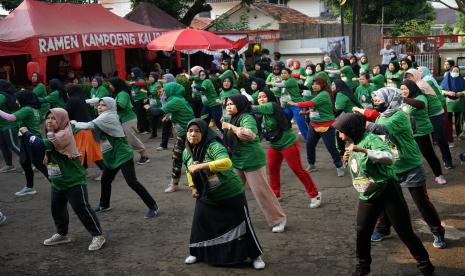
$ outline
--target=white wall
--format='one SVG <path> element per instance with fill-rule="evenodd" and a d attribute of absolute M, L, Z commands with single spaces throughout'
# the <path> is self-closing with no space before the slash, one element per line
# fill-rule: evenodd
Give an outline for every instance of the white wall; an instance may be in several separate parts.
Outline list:
<path fill-rule="evenodd" d="M 123 17 L 131 11 L 131 1 L 129 0 L 99 0 L 98 3 L 115 14 L 119 16 Z"/>
<path fill-rule="evenodd" d="M 273 30 L 279 30 L 279 25 L 278 21 L 271 17 L 264 14 L 253 7 L 247 8 L 249 7 L 243 7 L 242 9 L 236 12 L 229 17 L 229 22 L 240 22 L 240 17 L 244 14 L 248 16 L 249 22 L 249 29 L 252 30 L 260 29 Z M 265 28 L 264 27 L 269 24 L 271 24 Z"/>
<path fill-rule="evenodd" d="M 216 19 L 216 18 L 232 8 L 233 7 L 240 3 L 242 1 L 231 1 L 233 2 L 214 3 L 209 3 L 212 8 L 210 18 L 212 19 Z"/>
<path fill-rule="evenodd" d="M 313 17 L 320 17 L 320 13 L 323 12 L 324 5 L 320 5 L 321 0 L 289 0 L 287 4 L 288 7 L 296 10 L 308 16 Z"/>

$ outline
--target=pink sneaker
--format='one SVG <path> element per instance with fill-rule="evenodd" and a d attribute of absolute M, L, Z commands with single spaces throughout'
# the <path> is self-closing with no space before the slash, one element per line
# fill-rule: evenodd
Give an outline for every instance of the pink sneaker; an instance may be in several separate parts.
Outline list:
<path fill-rule="evenodd" d="M 443 175 L 441 175 L 435 178 L 435 182 L 439 185 L 445 185 L 447 182 Z"/>

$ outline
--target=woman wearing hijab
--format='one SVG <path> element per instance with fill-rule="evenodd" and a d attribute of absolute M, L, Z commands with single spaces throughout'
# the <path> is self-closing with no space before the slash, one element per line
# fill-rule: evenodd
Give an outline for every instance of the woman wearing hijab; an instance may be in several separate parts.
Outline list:
<path fill-rule="evenodd" d="M 290 124 L 275 97 L 270 91 L 261 91 L 258 95 L 258 105 L 253 106 L 253 112 L 263 115 L 263 126 L 262 135 L 269 143 L 267 158 L 267 162 L 271 189 L 272 189 L 277 198 L 281 198 L 280 183 L 280 174 L 283 158 L 288 165 L 303 185 L 310 199 L 309 208 L 316 208 L 320 206 L 321 202 L 321 195 L 310 174 L 305 170 L 301 161 L 300 146 L 300 142 L 297 135 L 293 131 Z"/>
<path fill-rule="evenodd" d="M 409 69 L 414 69 L 412 65 L 412 61 L 410 59 L 406 58 L 402 58 L 399 62 L 400 66 L 400 74 L 404 75 Z"/>
<path fill-rule="evenodd" d="M 330 75 L 334 75 L 333 79 L 334 78 L 335 78 L 336 73 L 332 73 L 333 71 L 338 69 L 329 68 L 327 69 L 325 63 L 317 63 L 315 67 L 315 73 L 316 71 L 315 77 L 321 77 L 325 79 L 327 82 L 329 86 L 331 83 Z M 329 74 L 325 71 L 328 70 Z M 312 85 L 313 83 L 313 82 L 309 84 Z"/>
<path fill-rule="evenodd" d="M 146 83 L 144 77 L 144 73 L 139 67 L 135 67 L 131 69 L 131 79 L 132 77 L 131 86 L 131 94 L 133 99 L 134 109 L 137 116 L 137 127 L 138 131 L 142 134 L 149 134 L 150 132 L 149 124 L 147 116 L 147 111 L 143 106 L 148 103 L 148 91 L 146 87 Z"/>
<path fill-rule="evenodd" d="M 92 130 L 79 130 L 73 129 L 75 142 L 80 152 L 80 160 L 85 169 L 94 163 L 98 166 L 100 170 L 103 170 L 101 147 L 94 137 Z M 69 119 L 80 122 L 88 122 L 92 120 L 92 117 L 87 107 L 88 107 L 84 99 L 84 93 L 81 87 L 77 85 L 73 85 L 68 88 L 69 98 L 64 109 L 67 111 Z M 99 178 L 95 180 L 99 180 Z"/>
<path fill-rule="evenodd" d="M 51 182 L 51 209 L 57 232 L 43 242 L 44 246 L 50 246 L 72 242 L 68 235 L 69 217 L 67 206 L 69 202 L 78 218 L 87 230 L 92 235 L 92 240 L 88 248 L 89 251 L 99 250 L 104 245 L 105 241 L 99 221 L 88 202 L 87 184 L 86 180 L 85 171 L 79 160 L 80 152 L 76 145 L 71 128 L 66 110 L 59 108 L 52 108 L 46 115 L 47 139 L 43 140 L 46 151 L 46 155 L 44 159 L 44 164 L 46 164 Z M 19 130 L 24 134 L 29 131 L 27 127 L 23 127 Z"/>
<path fill-rule="evenodd" d="M 272 227 L 272 232 L 283 232 L 286 224 L 286 216 L 275 195 L 270 188 L 267 182 L 266 175 L 266 161 L 264 152 L 259 140 L 257 125 L 253 115 L 250 114 L 250 103 L 245 95 L 233 95 L 226 100 L 226 110 L 231 117 L 230 122 L 223 122 L 224 139 L 232 160 L 235 171 L 240 177 L 243 183 L 248 185 L 267 221 L 268 225 Z"/>
<path fill-rule="evenodd" d="M 128 92 L 129 90 L 125 82 L 121 78 L 115 77 L 109 80 L 110 86 L 109 86 L 112 91 L 117 104 L 118 115 L 128 142 L 131 147 L 140 154 L 140 158 L 137 163 L 140 165 L 146 164 L 150 162 L 150 160 L 147 156 L 145 146 L 136 135 L 137 125 L 137 117 L 132 109 L 133 107 L 132 103 L 131 98 Z"/>
<path fill-rule="evenodd" d="M 54 108 L 58 107 L 60 108 L 64 108 L 65 104 L 68 99 L 68 96 L 66 92 L 65 87 L 62 82 L 58 79 L 54 79 L 50 80 L 49 85 L 51 91 L 52 91 L 49 95 L 44 98 L 45 102 L 49 103 L 53 109 Z"/>
<path fill-rule="evenodd" d="M 344 160 L 349 168 L 351 174 L 353 185 L 359 194 L 356 219 L 357 227 L 356 249 L 357 261 L 356 269 L 351 275 L 368 275 L 371 269 L 371 252 L 370 235 L 373 231 L 376 221 L 381 209 L 385 211 L 387 217 L 391 219 L 395 229 L 401 239 L 417 262 L 417 266 L 423 275 L 434 275 L 434 267 L 429 259 L 429 255 L 418 236 L 414 233 L 410 219 L 409 211 L 401 190 L 398 185 L 395 173 L 391 166 L 394 162 L 394 157 L 388 146 L 377 136 L 365 130 L 366 119 L 360 115 L 347 113 L 341 115 L 333 125 L 339 132 L 339 136 L 349 145 L 344 156 Z"/>
<path fill-rule="evenodd" d="M 274 64 L 272 68 L 272 73 L 268 75 L 267 79 L 266 80 L 266 84 L 273 93 L 278 100 L 281 96 L 281 88 L 277 87 L 273 87 L 274 82 L 275 83 L 278 83 L 282 81 L 281 72 L 282 68 L 281 65 L 277 64 Z"/>
<path fill-rule="evenodd" d="M 219 131 L 221 128 L 222 107 L 218 100 L 219 98 L 214 85 L 210 79 L 209 74 L 206 70 L 200 70 L 198 74 L 198 78 L 195 78 L 194 83 L 195 92 L 193 93 L 198 93 L 200 95 L 203 105 L 201 114 L 201 118 L 209 125 L 212 120 L 213 120 Z"/>
<path fill-rule="evenodd" d="M 43 82 L 42 77 L 39 73 L 35 72 L 33 72 L 31 77 L 32 91 L 38 98 L 44 98 L 47 96 L 47 92 L 46 87 Z M 42 118 L 45 118 L 45 114 L 47 113 L 50 108 L 50 104 L 46 102 L 42 102 L 40 106 L 39 110 L 42 116 Z M 42 126 L 41 129 L 43 129 Z"/>
<path fill-rule="evenodd" d="M 137 179 L 134 166 L 133 153 L 129 145 L 127 140 L 117 112 L 117 103 L 113 98 L 105 97 L 100 100 L 98 107 L 99 116 L 90 122 L 82 122 L 70 121 L 78 129 L 98 129 L 102 134 L 102 138 L 106 140 L 101 145 L 104 163 L 105 167 L 102 174 L 101 181 L 101 193 L 100 202 L 98 206 L 94 208 L 94 212 L 102 212 L 111 210 L 110 203 L 112 186 L 111 185 L 117 174 L 121 170 L 124 178 L 129 187 L 139 195 L 149 209 L 143 217 L 148 219 L 156 216 L 158 212 L 158 207 L 155 201 L 142 184 Z"/>
<path fill-rule="evenodd" d="M 447 183 L 443 175 L 440 163 L 434 151 L 430 136 L 433 131 L 433 127 L 428 115 L 428 110 L 430 109 L 428 101 L 425 94 L 423 94 L 419 87 L 412 80 L 405 80 L 402 84 L 400 89 L 401 89 L 404 99 L 404 103 L 401 107 L 402 111 L 408 114 L 415 125 L 413 135 L 423 156 L 430 166 L 435 176 L 435 180 L 439 185 L 443 185 Z M 442 110 L 439 103 L 439 110 Z"/>
<path fill-rule="evenodd" d="M 381 65 L 374 65 L 372 69 L 372 78 L 371 76 L 370 81 L 374 86 L 374 90 L 380 89 L 384 87 L 385 87 L 385 78 L 383 74 L 381 74 Z"/>
<path fill-rule="evenodd" d="M 352 69 L 353 72 L 355 76 L 358 76 L 360 74 L 360 70 L 361 68 L 359 64 L 358 59 L 356 55 L 351 55 L 349 59 L 349 64 Z M 342 69 L 342 67 L 344 66 L 340 65 Z M 346 72 L 350 73 L 349 71 Z M 343 63 L 346 64 L 346 62 Z"/>
<path fill-rule="evenodd" d="M 232 77 L 226 76 L 228 77 L 224 77 L 222 81 L 222 88 L 220 93 L 219 94 L 219 100 L 223 103 L 225 99 L 235 94 L 240 94 L 239 90 L 233 87 L 234 80 Z"/>
<path fill-rule="evenodd" d="M 309 165 L 307 169 L 309 171 L 316 171 L 315 161 L 316 163 L 316 147 L 321 137 L 325 145 L 332 158 L 337 170 L 337 174 L 340 178 L 345 175 L 345 173 L 340 155 L 336 147 L 336 137 L 334 128 L 331 126 L 335 118 L 333 101 L 330 90 L 325 79 L 319 77 L 315 77 L 312 88 L 316 95 L 311 101 L 302 102 L 298 103 L 292 102 L 288 104 L 302 108 L 310 108 L 310 118 L 309 135 L 307 141 L 307 158 Z"/>
<path fill-rule="evenodd" d="M 17 122 L 10 122 L 1 118 L 0 119 L 0 147 L 4 161 L 5 161 L 5 166 L 0 169 L 0 173 L 4 173 L 16 170 L 17 169 L 13 166 L 12 157 L 12 151 L 18 155 L 19 155 L 20 151 L 20 147 L 18 141 L 18 126 Z M 0 79 L 0 110 L 1 110 L 7 113 L 12 113 L 17 110 L 16 98 L 15 93 L 16 93 L 16 89 L 12 83 L 6 80 Z"/>
<path fill-rule="evenodd" d="M 368 62 L 368 57 L 366 55 L 362 55 L 358 63 L 358 64 L 360 68 L 360 73 L 369 73 L 370 71 L 370 64 Z"/>
<path fill-rule="evenodd" d="M 25 127 L 29 130 L 20 137 L 20 163 L 24 171 L 26 179 L 26 186 L 14 194 L 17 196 L 33 195 L 38 192 L 34 189 L 34 173 L 32 167 L 33 164 L 48 180 L 48 174 L 47 169 L 42 162 L 44 157 L 45 149 L 41 138 L 40 125 L 42 117 L 38 109 L 41 106 L 35 94 L 29 91 L 21 91 L 16 94 L 16 99 L 20 108 L 11 114 L 0 110 L 0 117 L 9 122 L 18 122 L 18 128 Z"/>
<path fill-rule="evenodd" d="M 342 58 L 340 61 L 340 69 L 336 70 L 332 69 L 326 69 L 325 71 L 331 74 L 340 74 L 341 80 L 343 80 L 347 85 L 350 89 L 354 89 L 357 87 L 358 83 L 352 80 L 359 74 L 355 74 L 352 67 L 351 68 L 351 63 L 348 59 Z"/>
<path fill-rule="evenodd" d="M 300 108 L 292 106 L 287 103 L 290 100 L 295 103 L 302 102 L 302 96 L 298 81 L 292 76 L 292 71 L 288 68 L 283 69 L 281 74 L 282 82 L 273 84 L 273 87 L 277 87 L 282 89 L 281 103 L 284 108 L 284 112 L 290 121 L 293 117 L 296 122 L 298 126 L 301 135 L 306 139 L 308 135 L 308 126 L 305 121 L 305 117 L 300 114 Z"/>
<path fill-rule="evenodd" d="M 451 126 L 454 119 L 454 124 L 455 128 L 456 136 L 459 137 L 463 131 L 463 113 L 465 110 L 465 92 L 465 79 L 460 76 L 460 71 L 459 67 L 455 66 L 450 68 L 450 73 L 445 76 L 441 83 L 442 90 L 442 94 L 446 97 L 446 102 L 449 122 Z"/>
<path fill-rule="evenodd" d="M 95 114 L 93 115 L 97 116 L 98 115 L 96 109 L 96 107 L 100 99 L 104 97 L 110 97 L 111 95 L 109 91 L 107 89 L 103 84 L 103 78 L 99 76 L 94 76 L 91 81 L 91 84 L 92 88 L 90 92 L 90 99 L 87 99 L 86 102 L 87 103 L 92 105 L 95 106 Z"/>
<path fill-rule="evenodd" d="M 222 141 L 208 126 L 204 120 L 194 119 L 188 122 L 186 148 L 183 152 L 183 162 L 186 168 L 188 183 L 193 196 L 196 200 L 192 225 L 189 250 L 191 255 L 185 259 L 185 264 L 192 264 L 201 261 L 218 266 L 233 265 L 242 263 L 248 258 L 252 258 L 254 269 L 262 269 L 266 266 L 261 258 L 262 250 L 251 224 L 243 184 L 237 174 L 233 172 L 232 162 L 225 147 L 223 146 Z M 214 242 L 227 236 L 232 237 L 225 242 Z M 238 233 L 232 236 L 231 233 Z"/>
<path fill-rule="evenodd" d="M 371 93 L 374 89 L 374 86 L 370 84 L 370 77 L 369 73 L 361 73 L 359 79 L 358 77 L 359 82 L 359 86 L 355 89 L 355 96 L 360 105 L 364 108 L 372 109 L 373 105 L 371 97 Z"/>
<path fill-rule="evenodd" d="M 451 144 L 453 141 L 453 137 L 452 133 L 453 133 L 452 127 L 449 121 L 448 116 L 446 101 L 446 97 L 442 93 L 442 89 L 430 72 L 429 68 L 421 66 L 418 68 L 422 74 L 422 79 L 428 83 L 431 86 L 442 105 L 444 112 L 444 117 L 443 130 L 435 131 L 434 135 L 444 135 L 447 142 Z M 433 127 L 435 127 L 435 123 L 433 122 Z M 435 139 L 439 139 L 436 136 Z M 448 169 L 447 165 L 446 169 Z M 444 160 L 444 153 L 443 158 Z"/>
<path fill-rule="evenodd" d="M 145 109 L 160 108 L 161 106 L 160 95 L 162 88 L 162 84 L 159 80 L 160 76 L 158 72 L 150 72 L 147 83 L 147 88 L 149 96 L 149 104 L 144 106 Z M 152 139 L 157 137 L 157 130 L 160 124 L 161 118 L 160 116 L 154 116 L 152 113 L 151 122 L 152 125 L 151 130 L 152 132 L 150 138 Z"/>
<path fill-rule="evenodd" d="M 347 113 L 352 113 L 353 107 L 362 107 L 362 106 L 357 99 L 357 97 L 354 93 L 346 84 L 346 83 L 341 80 L 335 80 L 331 88 L 335 96 L 335 104 L 336 116 L 344 112 Z M 371 95 L 370 98 L 371 100 Z"/>
<path fill-rule="evenodd" d="M 385 74 L 386 83 L 386 87 L 395 88 L 400 88 L 400 83 L 401 83 L 403 79 L 403 75 L 399 72 L 400 68 L 399 63 L 397 62 L 393 62 L 391 61 L 388 66 L 388 69 Z"/>
<path fill-rule="evenodd" d="M 444 124 L 448 121 L 445 117 L 443 106 L 440 99 L 431 85 L 422 79 L 422 71 L 414 69 L 409 69 L 405 75 L 406 79 L 414 82 L 425 96 L 427 100 L 427 110 L 428 116 L 433 128 L 433 136 L 436 142 L 440 149 L 442 156 L 445 168 L 450 169 L 453 167 L 451 153 L 445 136 L 444 129 Z M 417 90 L 413 86 L 412 89 Z M 420 145 L 420 149 L 423 151 Z M 444 97 L 441 95 L 442 99 Z"/>
<path fill-rule="evenodd" d="M 231 68 L 231 61 L 229 60 L 223 60 L 221 64 L 221 70 L 222 74 L 217 77 L 221 80 L 222 84 L 227 77 L 228 77 L 232 80 L 232 84 L 231 87 L 237 88 L 237 82 L 236 75 L 235 71 Z"/>
<path fill-rule="evenodd" d="M 403 99 L 402 93 L 399 89 L 389 88 L 383 88 L 373 92 L 372 97 L 375 108 L 380 114 L 375 123 L 367 123 L 367 130 L 377 135 L 381 135 L 388 146 L 390 147 L 396 161 L 394 162 L 393 169 L 399 181 L 400 186 L 408 189 L 412 197 L 424 220 L 429 226 L 434 238 L 433 246 L 436 248 L 446 248 L 446 243 L 444 237 L 445 231 L 441 224 L 441 220 L 434 206 L 428 197 L 428 193 L 426 187 L 426 177 L 421 157 L 419 148 L 414 139 L 411 124 L 407 114 L 401 110 Z M 390 228 L 391 224 L 388 218 L 382 213 L 380 216 L 375 232 L 371 235 L 371 240 L 377 242 L 390 237 Z"/>
<path fill-rule="evenodd" d="M 250 79 L 250 87 L 251 95 L 255 104 L 257 103 L 258 95 L 258 93 L 267 89 L 266 84 L 264 80 L 260 78 L 256 78 L 252 77 Z"/>

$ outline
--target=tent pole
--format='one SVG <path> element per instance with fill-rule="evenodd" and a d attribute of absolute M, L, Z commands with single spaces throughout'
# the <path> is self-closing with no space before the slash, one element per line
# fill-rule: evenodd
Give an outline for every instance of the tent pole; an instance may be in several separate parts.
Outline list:
<path fill-rule="evenodd" d="M 190 61 L 190 52 L 188 52 L 188 69 L 187 73 L 189 74 L 191 68 Z"/>

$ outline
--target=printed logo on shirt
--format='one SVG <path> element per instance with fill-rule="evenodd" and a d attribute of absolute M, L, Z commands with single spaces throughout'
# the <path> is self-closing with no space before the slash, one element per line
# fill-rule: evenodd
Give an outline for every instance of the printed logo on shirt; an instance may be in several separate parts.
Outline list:
<path fill-rule="evenodd" d="M 398 149 L 396 145 L 391 141 L 390 140 L 388 136 L 384 135 L 378 135 L 388 146 L 390 149 L 393 156 L 394 160 L 398 160 L 400 159 Z"/>
<path fill-rule="evenodd" d="M 52 177 L 57 177 L 62 176 L 62 174 L 58 164 L 54 163 L 50 163 L 47 165 L 48 175 Z"/>
<path fill-rule="evenodd" d="M 370 176 L 367 176 L 364 171 L 360 167 L 361 160 L 363 154 L 354 152 L 350 155 L 348 162 L 352 177 L 353 186 L 359 193 L 363 193 L 372 191 L 378 189 L 379 187 Z"/>
<path fill-rule="evenodd" d="M 102 143 L 101 144 L 101 149 L 102 153 L 105 153 L 111 151 L 113 149 L 111 144 L 107 141 L 106 141 Z"/>

